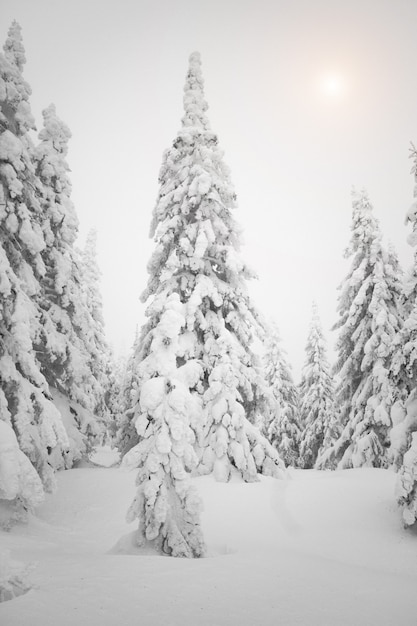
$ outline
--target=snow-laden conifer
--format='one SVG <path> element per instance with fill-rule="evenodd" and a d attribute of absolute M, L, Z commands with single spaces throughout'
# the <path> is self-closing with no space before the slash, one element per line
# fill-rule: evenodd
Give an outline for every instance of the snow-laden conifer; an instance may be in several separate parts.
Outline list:
<path fill-rule="evenodd" d="M 397 336 L 396 349 L 393 356 L 392 371 L 396 384 L 401 394 L 401 399 L 406 400 L 409 395 L 417 386 L 417 263 L 417 256 L 415 256 L 415 262 L 405 276 L 403 296 L 404 316 L 404 322 L 401 331 Z M 407 239 L 408 243 L 413 246 L 417 246 L 417 152 L 413 145 L 411 152 L 413 163 L 412 172 L 415 178 L 414 201 L 406 215 L 406 223 L 410 222 L 413 230 Z"/>
<path fill-rule="evenodd" d="M 265 378 L 274 398 L 275 402 L 272 406 L 273 410 L 266 411 L 262 428 L 268 439 L 277 450 L 286 466 L 296 466 L 299 462 L 299 446 L 301 432 L 299 414 L 299 396 L 285 352 L 281 345 L 281 338 L 276 324 L 272 323 L 269 328 L 264 343 L 265 350 L 263 359 Z"/>
<path fill-rule="evenodd" d="M 396 348 L 393 359 L 392 369 L 400 395 L 399 399 L 396 404 L 394 413 L 395 421 L 391 434 L 391 458 L 394 465 L 399 471 L 397 486 L 397 497 L 403 512 L 403 519 L 406 526 L 414 524 L 417 518 L 417 370 L 417 257 L 417 252 L 414 257 L 415 261 L 413 266 L 407 274 L 404 291 L 404 301 L 405 319 L 403 327 L 397 338 Z M 411 155 L 413 162 L 412 172 L 414 176 L 414 201 L 406 215 L 406 223 L 411 222 L 412 232 L 408 238 L 408 244 L 417 247 L 417 150 L 412 144 Z"/>
<path fill-rule="evenodd" d="M 390 256 L 382 246 L 379 225 L 372 212 L 372 208 L 366 193 L 354 194 L 353 205 L 352 238 L 345 256 L 352 257 L 352 265 L 349 274 L 341 285 L 338 308 L 339 319 L 334 328 L 340 330 L 336 346 L 338 357 L 335 370 L 339 375 L 340 381 L 336 390 L 340 413 L 342 432 L 335 444 L 321 456 L 322 465 L 334 467 L 337 462 L 341 468 L 365 466 L 384 467 L 388 464 L 387 451 L 391 426 L 390 410 L 398 394 L 390 374 L 390 370 L 395 337 L 400 327 L 398 305 L 401 289 L 398 275 L 390 261 Z"/>
<path fill-rule="evenodd" d="M 396 489 L 397 500 L 402 510 L 402 516 L 405 527 L 414 525 L 417 520 L 417 434 L 416 415 L 414 415 L 414 422 L 413 426 L 414 430 L 409 430 L 409 445 L 407 450 L 403 457 L 403 462 L 399 472 Z"/>
<path fill-rule="evenodd" d="M 408 210 L 405 217 L 405 224 L 411 223 L 412 231 L 407 238 L 407 242 L 416 249 L 414 256 L 414 262 L 405 273 L 403 287 L 403 301 L 406 316 L 410 315 L 417 299 L 417 225 L 417 150 L 413 143 L 411 144 L 409 157 L 412 159 L 412 165 L 411 172 L 414 178 L 414 187 L 413 192 L 414 200 Z"/>
<path fill-rule="evenodd" d="M 33 159 L 42 187 L 40 198 L 42 209 L 42 227 L 46 245 L 41 254 L 45 267 L 45 276 L 43 282 L 43 292 L 38 300 L 42 311 L 41 324 L 42 330 L 38 340 L 37 351 L 42 370 L 50 387 L 65 395 L 72 404 L 73 414 L 84 441 L 82 448 L 70 437 L 70 452 L 65 459 L 68 466 L 85 454 L 104 428 L 103 421 L 107 414 L 105 401 L 106 381 L 106 367 L 109 360 L 107 346 L 104 339 L 103 322 L 101 314 L 101 302 L 98 292 L 98 269 L 95 260 L 94 241 L 87 245 L 87 250 L 81 257 L 74 244 L 78 233 L 78 221 L 71 198 L 71 185 L 68 175 L 69 167 L 66 159 L 71 132 L 57 115 L 54 104 L 43 110 L 44 125 L 39 135 L 40 142 L 33 151 Z M 80 412 L 76 407 L 76 402 L 83 408 Z"/>
<path fill-rule="evenodd" d="M 108 445 L 118 449 L 121 457 L 134 445 L 138 442 L 137 432 L 131 420 L 130 420 L 132 429 L 136 434 L 136 439 L 131 446 L 124 448 L 122 441 L 119 441 L 118 436 L 121 431 L 121 423 L 124 418 L 123 414 L 124 410 L 124 396 L 125 382 L 128 376 L 128 358 L 125 354 L 116 357 L 111 350 L 111 369 L 109 373 L 106 395 L 106 403 L 109 413 L 109 418 L 107 422 L 106 436 L 105 440 Z"/>
<path fill-rule="evenodd" d="M 88 321 L 82 334 L 88 353 L 88 365 L 94 380 L 93 413 L 99 417 L 103 427 L 110 418 L 111 413 L 108 400 L 111 385 L 114 384 L 114 358 L 106 340 L 103 313 L 103 305 L 100 284 L 101 273 L 97 261 L 97 233 L 94 229 L 89 232 L 81 257 L 81 280 Z"/>
<path fill-rule="evenodd" d="M 33 147 L 28 131 L 35 127 L 29 104 L 30 88 L 21 75 L 25 59 L 20 27 L 15 21 L 10 28 L 4 48 L 4 54 L 0 54 L 0 280 L 0 397 L 1 419 L 12 426 L 17 436 L 19 445 L 38 472 L 46 488 L 51 489 L 54 483 L 53 470 L 57 462 L 61 463 L 68 446 L 68 439 L 59 413 L 52 402 L 47 382 L 42 373 L 35 348 L 41 332 L 41 325 L 38 301 L 41 297 L 46 270 L 42 255 L 47 245 L 43 229 L 42 206 L 39 200 L 42 188 L 31 159 Z"/>
<path fill-rule="evenodd" d="M 84 294 L 81 262 L 74 247 L 78 224 L 76 214 L 70 198 L 71 190 L 66 159 L 70 131 L 58 117 L 53 104 L 43 111 L 44 126 L 39 135 L 40 142 L 35 148 L 28 131 L 35 128 L 29 102 L 30 90 L 21 73 L 25 59 L 19 24 L 13 23 L 0 60 L 1 71 L 0 92 L 1 109 L 0 122 L 0 233 L 2 245 L 0 249 L 1 333 L 4 340 L 0 342 L 0 365 L 2 418 L 13 425 L 21 448 L 31 461 L 48 489 L 52 487 L 54 469 L 69 467 L 88 449 L 89 436 L 97 434 L 96 419 L 93 414 L 98 403 L 96 399 L 104 395 L 94 367 L 94 353 L 89 342 L 93 318 Z M 66 399 L 64 413 L 63 408 L 63 395 Z"/>
<path fill-rule="evenodd" d="M 115 402 L 117 410 L 116 414 L 117 428 L 115 443 L 122 457 L 133 447 L 139 442 L 139 436 L 135 426 L 134 415 L 139 396 L 140 377 L 139 372 L 139 365 L 141 361 L 140 338 L 139 330 L 137 327 L 132 348 L 125 362 L 120 364 L 119 377 L 119 391 L 116 397 Z"/>
<path fill-rule="evenodd" d="M 302 429 L 300 448 L 300 465 L 307 470 L 314 467 L 320 452 L 324 448 L 326 434 L 334 418 L 334 389 L 327 354 L 326 344 L 316 304 L 313 304 L 312 319 L 305 350 L 306 358 L 302 371 L 301 381 L 299 389 L 300 397 L 300 418 Z"/>
<path fill-rule="evenodd" d="M 200 471 L 210 472 L 214 469 L 221 480 L 228 480 L 234 466 L 246 480 L 255 480 L 258 471 L 276 475 L 280 464 L 276 451 L 261 437 L 257 437 L 249 422 L 255 423 L 268 394 L 261 377 L 259 365 L 251 346 L 254 335 L 261 327 L 257 314 L 249 300 L 246 283 L 253 275 L 239 256 L 240 232 L 232 214 L 236 198 L 216 135 L 212 132 L 206 115 L 207 105 L 204 96 L 200 57 L 198 53 L 191 54 L 184 92 L 184 114 L 181 128 L 171 148 L 165 153 L 160 173 L 160 189 L 152 220 L 151 233 L 156 243 L 156 248 L 148 265 L 149 277 L 148 285 L 142 297 L 143 301 L 153 298 L 147 310 L 148 321 L 142 330 L 137 359 L 141 360 L 149 354 L 153 330 L 158 323 L 166 298 L 176 292 L 185 306 L 185 326 L 181 331 L 182 354 L 179 358 L 179 364 L 197 361 L 201 366 L 201 374 L 193 386 L 193 393 L 198 395 L 202 403 L 202 417 L 193 424 L 200 449 Z"/>
<path fill-rule="evenodd" d="M 138 491 L 128 513 L 128 522 L 139 518 L 138 545 L 149 543 L 165 554 L 181 557 L 198 557 L 203 555 L 204 547 L 199 518 L 201 503 L 194 487 L 190 485 L 189 474 L 197 466 L 197 458 L 193 446 L 195 439 L 191 423 L 201 415 L 201 403 L 198 396 L 191 391 L 200 377 L 201 366 L 195 358 L 181 365 L 181 332 L 185 325 L 184 306 L 176 292 L 165 298 L 158 323 L 153 329 L 149 353 L 139 365 L 142 382 L 135 414 L 135 424 L 140 440 L 123 458 L 124 467 L 139 467 L 137 479 Z"/>
<path fill-rule="evenodd" d="M 146 312 L 147 320 L 141 331 L 132 362 L 139 375 L 131 379 L 135 382 L 130 413 L 140 439 L 127 455 L 129 462 L 133 459 L 139 465 L 138 494 L 130 515 L 139 516 L 142 536 L 159 544 L 169 553 L 180 553 L 186 556 L 199 555 L 203 550 L 198 518 L 199 503 L 188 485 L 188 474 L 198 466 L 199 473 L 215 472 L 218 479 L 227 481 L 235 470 L 247 481 L 256 480 L 258 470 L 274 476 L 278 474 L 281 463 L 276 452 L 254 425 L 267 395 L 250 343 L 260 324 L 248 297 L 246 280 L 253 276 L 239 257 L 239 230 L 232 215 L 235 204 L 235 195 L 216 135 L 212 132 L 207 118 L 199 53 L 191 54 L 185 87 L 182 126 L 172 146 L 164 155 L 159 179 L 160 188 L 150 230 L 156 246 L 148 265 L 149 281 L 141 300 L 149 302 Z"/>
<path fill-rule="evenodd" d="M 416 347 L 417 337 L 417 251 L 414 257 L 414 262 L 405 275 L 402 299 L 404 321 L 401 330 L 397 334 L 391 368 L 392 376 L 397 387 L 398 397 L 392 413 L 393 421 L 391 436 L 390 458 L 394 466 L 398 470 L 402 467 L 404 454 L 411 445 L 412 434 L 417 428 L 415 417 L 415 397 L 417 386 L 417 351 Z M 412 232 L 407 239 L 408 243 L 414 247 L 417 247 L 417 153 L 416 148 L 412 144 L 410 154 L 413 161 L 413 166 L 411 171 L 414 176 L 414 200 L 406 215 L 406 223 L 411 222 Z"/>

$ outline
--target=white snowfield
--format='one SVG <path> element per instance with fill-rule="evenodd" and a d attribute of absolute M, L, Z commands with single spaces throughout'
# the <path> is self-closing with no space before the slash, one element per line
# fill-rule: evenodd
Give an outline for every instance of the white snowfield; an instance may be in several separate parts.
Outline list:
<path fill-rule="evenodd" d="M 202 522 L 209 555 L 201 559 L 177 559 L 140 552 L 132 547 L 131 534 L 136 524 L 125 524 L 125 513 L 134 495 L 135 473 L 113 467 L 72 469 L 58 473 L 58 490 L 42 504 L 27 525 L 18 525 L 10 533 L 0 532 L 0 552 L 9 551 L 12 559 L 30 566 L 32 588 L 28 593 L 0 604 L 0 625 L 8 626 L 415 626 L 417 622 L 417 534 L 411 530 L 404 531 L 394 497 L 396 475 L 388 471 L 369 468 L 331 472 L 308 470 L 290 470 L 286 481 L 262 477 L 258 483 L 246 484 L 237 479 L 228 484 L 216 483 L 211 476 L 194 479 L 205 506 Z M 94 459 L 104 464 L 111 464 L 112 452 L 104 449 Z"/>

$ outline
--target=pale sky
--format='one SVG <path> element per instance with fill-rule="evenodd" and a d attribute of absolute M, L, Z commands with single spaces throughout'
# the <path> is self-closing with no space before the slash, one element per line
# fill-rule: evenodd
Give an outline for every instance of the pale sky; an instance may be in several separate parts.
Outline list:
<path fill-rule="evenodd" d="M 27 60 L 24 75 L 34 91 L 30 102 L 39 130 L 42 125 L 41 110 L 52 102 L 73 133 L 69 148 L 73 199 L 80 222 L 80 246 L 90 228 L 98 229 L 98 248 L 107 336 L 117 353 L 130 350 L 136 325 L 142 325 L 144 308 L 138 298 L 147 281 L 146 265 L 154 246 L 147 236 L 158 188 L 158 176 L 163 151 L 169 147 L 181 125 L 183 88 L 189 56 L 195 49 L 201 53 L 209 118 L 229 165 L 239 204 L 235 217 L 244 230 L 242 256 L 257 272 L 260 280 L 250 288 L 256 307 L 267 317 L 275 320 L 298 381 L 311 315 L 311 302 L 316 300 L 331 351 L 336 335 L 329 329 L 337 319 L 337 288 L 350 266 L 342 257 L 350 238 L 351 186 L 367 188 L 386 241 L 391 240 L 405 269 L 411 264 L 413 252 L 405 240 L 410 231 L 403 219 L 413 199 L 413 179 L 408 155 L 410 140 L 417 143 L 416 0 L 106 0 L 0 0 L 1 42 L 14 18 L 22 25 Z"/>

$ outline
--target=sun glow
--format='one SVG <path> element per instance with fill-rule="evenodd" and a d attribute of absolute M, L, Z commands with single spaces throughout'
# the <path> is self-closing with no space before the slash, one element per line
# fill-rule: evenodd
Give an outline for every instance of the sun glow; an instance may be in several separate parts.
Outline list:
<path fill-rule="evenodd" d="M 331 100 L 340 99 L 345 95 L 347 90 L 347 86 L 345 78 L 341 75 L 337 73 L 327 73 L 329 74 L 322 75 L 319 82 L 319 88 L 321 95 Z"/>

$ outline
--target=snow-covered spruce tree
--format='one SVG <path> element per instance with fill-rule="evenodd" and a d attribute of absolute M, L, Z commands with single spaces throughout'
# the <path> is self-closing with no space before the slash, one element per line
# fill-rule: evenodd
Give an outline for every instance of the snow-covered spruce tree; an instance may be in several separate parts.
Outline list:
<path fill-rule="evenodd" d="M 179 366 L 198 360 L 202 367 L 201 375 L 193 390 L 202 401 L 203 418 L 193 424 L 201 451 L 200 468 L 207 473 L 214 469 L 217 477 L 227 480 L 234 465 L 246 480 L 255 480 L 257 471 L 276 474 L 280 464 L 278 456 L 265 439 L 258 437 L 250 423 L 254 424 L 268 393 L 261 376 L 259 365 L 251 346 L 254 333 L 261 330 L 259 319 L 248 297 L 246 281 L 254 276 L 239 257 L 239 229 L 232 215 L 235 204 L 235 196 L 216 136 L 211 130 L 206 115 L 207 106 L 204 96 L 199 53 L 194 53 L 191 57 L 185 88 L 182 128 L 172 146 L 165 154 L 160 173 L 160 188 L 150 231 L 157 245 L 148 267 L 150 276 L 147 288 L 142 296 L 143 301 L 153 298 L 147 312 L 148 321 L 142 330 L 137 358 L 139 362 L 149 354 L 153 330 L 157 326 L 165 300 L 171 293 L 177 293 L 186 307 L 185 315 L 186 325 L 181 332 L 182 354 L 179 358 Z"/>
<path fill-rule="evenodd" d="M 401 330 L 396 339 L 396 348 L 393 356 L 392 371 L 396 385 L 401 393 L 401 400 L 405 401 L 417 386 L 417 255 L 415 261 L 405 276 L 403 294 L 404 322 Z M 412 145 L 411 156 L 414 162 L 412 170 L 415 178 L 414 201 L 406 215 L 406 222 L 411 222 L 413 231 L 408 237 L 408 243 L 413 246 L 417 246 L 417 151 Z"/>
<path fill-rule="evenodd" d="M 13 21 L 4 48 L 4 54 L 0 54 L 0 316 L 0 418 L 11 425 L 16 433 L 20 448 L 33 464 L 47 489 L 54 487 L 53 470 L 58 459 L 62 460 L 68 445 L 66 433 L 59 413 L 52 402 L 47 382 L 42 374 L 35 347 L 42 331 L 38 301 L 42 294 L 42 284 L 46 270 L 42 255 L 46 245 L 42 224 L 42 209 L 39 199 L 42 186 L 36 174 L 31 158 L 33 147 L 28 131 L 35 127 L 29 104 L 30 88 L 21 75 L 25 60 L 20 26 Z"/>
<path fill-rule="evenodd" d="M 197 458 L 193 446 L 195 439 L 191 423 L 201 412 L 201 401 L 192 391 L 200 376 L 201 366 L 195 358 L 181 365 L 181 332 L 185 325 L 184 306 L 177 293 L 173 292 L 158 304 L 160 315 L 158 323 L 153 330 L 148 354 L 139 365 L 139 372 L 142 382 L 135 412 L 135 424 L 140 440 L 124 457 L 123 462 L 126 467 L 140 467 L 137 478 L 138 492 L 128 512 L 128 522 L 139 518 L 138 544 L 149 543 L 165 554 L 182 557 L 198 557 L 204 555 L 204 544 L 199 519 L 201 503 L 195 489 L 189 482 L 189 473 L 197 466 Z"/>
<path fill-rule="evenodd" d="M 396 492 L 397 500 L 402 510 L 402 515 L 404 526 L 413 526 L 417 521 L 417 405 L 415 398 L 412 416 L 413 416 L 412 428 L 408 429 L 409 437 L 409 445 L 407 450 L 403 456 L 403 461 L 399 473 L 396 486 Z"/>
<path fill-rule="evenodd" d="M 206 113 L 199 53 L 193 53 L 190 58 L 184 97 L 185 112 L 181 129 L 171 148 L 165 153 L 160 173 L 160 188 L 151 226 L 151 235 L 155 238 L 156 248 L 148 265 L 149 282 L 141 299 L 150 301 L 146 313 L 148 320 L 142 329 L 134 357 L 135 366 L 139 372 L 136 402 L 131 411 L 140 440 L 125 456 L 127 464 L 133 459 L 139 466 L 138 495 L 131 512 L 139 518 L 142 537 L 163 544 L 168 552 L 189 555 L 202 553 L 202 543 L 198 522 L 198 503 L 187 482 L 187 476 L 198 463 L 200 473 L 214 472 L 218 479 L 227 481 L 235 470 L 247 481 L 256 480 L 258 471 L 277 476 L 282 465 L 277 453 L 253 424 L 266 394 L 251 346 L 253 332 L 260 326 L 247 294 L 246 281 L 252 275 L 238 257 L 239 233 L 232 215 L 235 197 L 216 137 L 210 128 Z M 185 543 L 179 544 L 178 529 Z"/>
<path fill-rule="evenodd" d="M 388 463 L 387 451 L 391 426 L 390 409 L 397 397 L 397 391 L 390 375 L 390 369 L 395 337 L 400 327 L 398 306 L 401 290 L 400 280 L 390 261 L 390 256 L 382 246 L 379 225 L 372 213 L 372 207 L 365 191 L 353 196 L 353 216 L 351 242 L 345 256 L 353 257 L 351 270 L 341 286 L 338 306 L 339 320 L 333 328 L 340 330 L 336 346 L 338 357 L 335 369 L 340 378 L 336 391 L 336 396 L 339 407 L 342 432 L 336 443 L 321 456 L 321 466 L 346 468 L 363 466 L 386 467 Z"/>
<path fill-rule="evenodd" d="M 417 351 L 416 346 L 417 336 L 417 254 L 416 252 L 414 265 L 408 272 L 405 283 L 404 296 L 405 321 L 402 329 L 398 336 L 392 367 L 394 378 L 401 394 L 394 413 L 395 419 L 395 424 L 391 432 L 391 456 L 395 467 L 399 469 L 399 475 L 397 483 L 397 498 L 403 513 L 403 519 L 405 526 L 412 526 L 417 520 L 417 370 Z M 412 172 L 414 176 L 414 201 L 407 213 L 406 222 L 410 222 L 412 226 L 412 232 L 408 238 L 408 243 L 413 246 L 417 246 L 417 151 L 413 144 L 410 155 L 413 160 Z"/>
<path fill-rule="evenodd" d="M 414 178 L 414 188 L 413 192 L 414 200 L 406 214 L 405 221 L 406 224 L 411 223 L 412 227 L 412 233 L 408 236 L 407 240 L 409 244 L 416 249 L 414 255 L 414 262 L 404 274 L 402 301 L 404 306 L 404 311 L 405 317 L 410 315 L 417 300 L 417 216 L 417 149 L 411 142 L 410 151 L 410 157 L 413 163 L 411 170 Z"/>
<path fill-rule="evenodd" d="M 334 418 L 334 391 L 327 354 L 326 344 L 316 304 L 313 305 L 312 319 L 305 350 L 306 358 L 303 368 L 299 390 L 300 396 L 300 417 L 302 428 L 300 447 L 300 465 L 307 470 L 313 468 L 325 441 L 325 437 Z"/>
<path fill-rule="evenodd" d="M 334 445 L 338 440 L 343 430 L 341 426 L 340 411 L 333 400 L 333 410 L 331 418 L 324 433 L 323 442 L 318 454 L 314 469 L 320 470 L 329 469 L 334 470 L 337 468 L 338 460 L 334 453 L 335 452 Z"/>
<path fill-rule="evenodd" d="M 100 286 L 100 278 L 101 274 L 97 260 L 97 234 L 95 230 L 91 230 L 88 235 L 85 246 L 82 252 L 81 265 L 81 280 L 85 297 L 85 304 L 89 315 L 88 334 L 84 331 L 82 335 L 86 343 L 89 356 L 88 364 L 96 383 L 94 398 L 94 413 L 101 417 L 103 427 L 110 418 L 109 397 L 111 386 L 114 382 L 113 370 L 115 369 L 114 358 L 109 347 L 105 336 L 103 312 L 103 305 Z"/>
<path fill-rule="evenodd" d="M 37 353 L 44 374 L 54 396 L 61 393 L 71 405 L 70 411 L 74 418 L 75 426 L 75 437 L 69 433 L 71 449 L 65 461 L 68 466 L 85 454 L 104 428 L 103 420 L 106 416 L 105 394 L 106 382 L 105 370 L 108 362 L 108 352 L 104 337 L 98 290 L 93 273 L 97 273 L 93 250 L 88 249 L 81 259 L 74 245 L 78 232 L 78 222 L 71 199 L 71 184 L 68 177 L 69 168 L 66 159 L 70 131 L 57 115 L 53 104 L 43 111 L 44 126 L 39 135 L 40 141 L 32 154 L 37 174 L 42 184 L 40 200 L 42 208 L 42 228 L 46 245 L 41 254 L 45 269 L 42 296 L 38 299 L 42 312 L 41 323 L 42 331 L 38 338 Z"/>
<path fill-rule="evenodd" d="M 275 402 L 271 410 L 265 412 L 262 429 L 268 439 L 276 449 L 286 466 L 297 466 L 299 462 L 299 447 L 301 431 L 299 417 L 299 397 L 297 388 L 293 380 L 290 366 L 287 360 L 285 352 L 281 346 L 281 339 L 276 324 L 272 323 L 269 328 L 264 342 L 265 350 L 263 359 L 265 379 L 273 395 Z"/>
<path fill-rule="evenodd" d="M 139 366 L 140 360 L 137 362 L 140 357 L 140 337 L 139 330 L 137 327 L 134 341 L 131 352 L 124 365 L 122 363 L 119 373 L 120 386 L 116 400 L 117 406 L 116 421 L 117 419 L 117 430 L 115 443 L 122 457 L 133 447 L 139 442 L 139 437 L 134 421 L 135 408 L 138 401 L 139 385 Z"/>
<path fill-rule="evenodd" d="M 133 423 L 132 426 L 136 434 L 136 439 L 132 445 L 124 449 L 123 454 L 121 452 L 123 447 L 122 442 L 119 441 L 118 436 L 121 431 L 121 423 L 124 418 L 124 404 L 123 397 L 124 387 L 128 374 L 128 356 L 122 355 L 116 358 L 111 350 L 111 369 L 109 376 L 106 394 L 106 403 L 109 413 L 109 419 L 107 423 L 106 436 L 105 442 L 118 450 L 121 456 L 138 442 L 138 436 Z"/>

